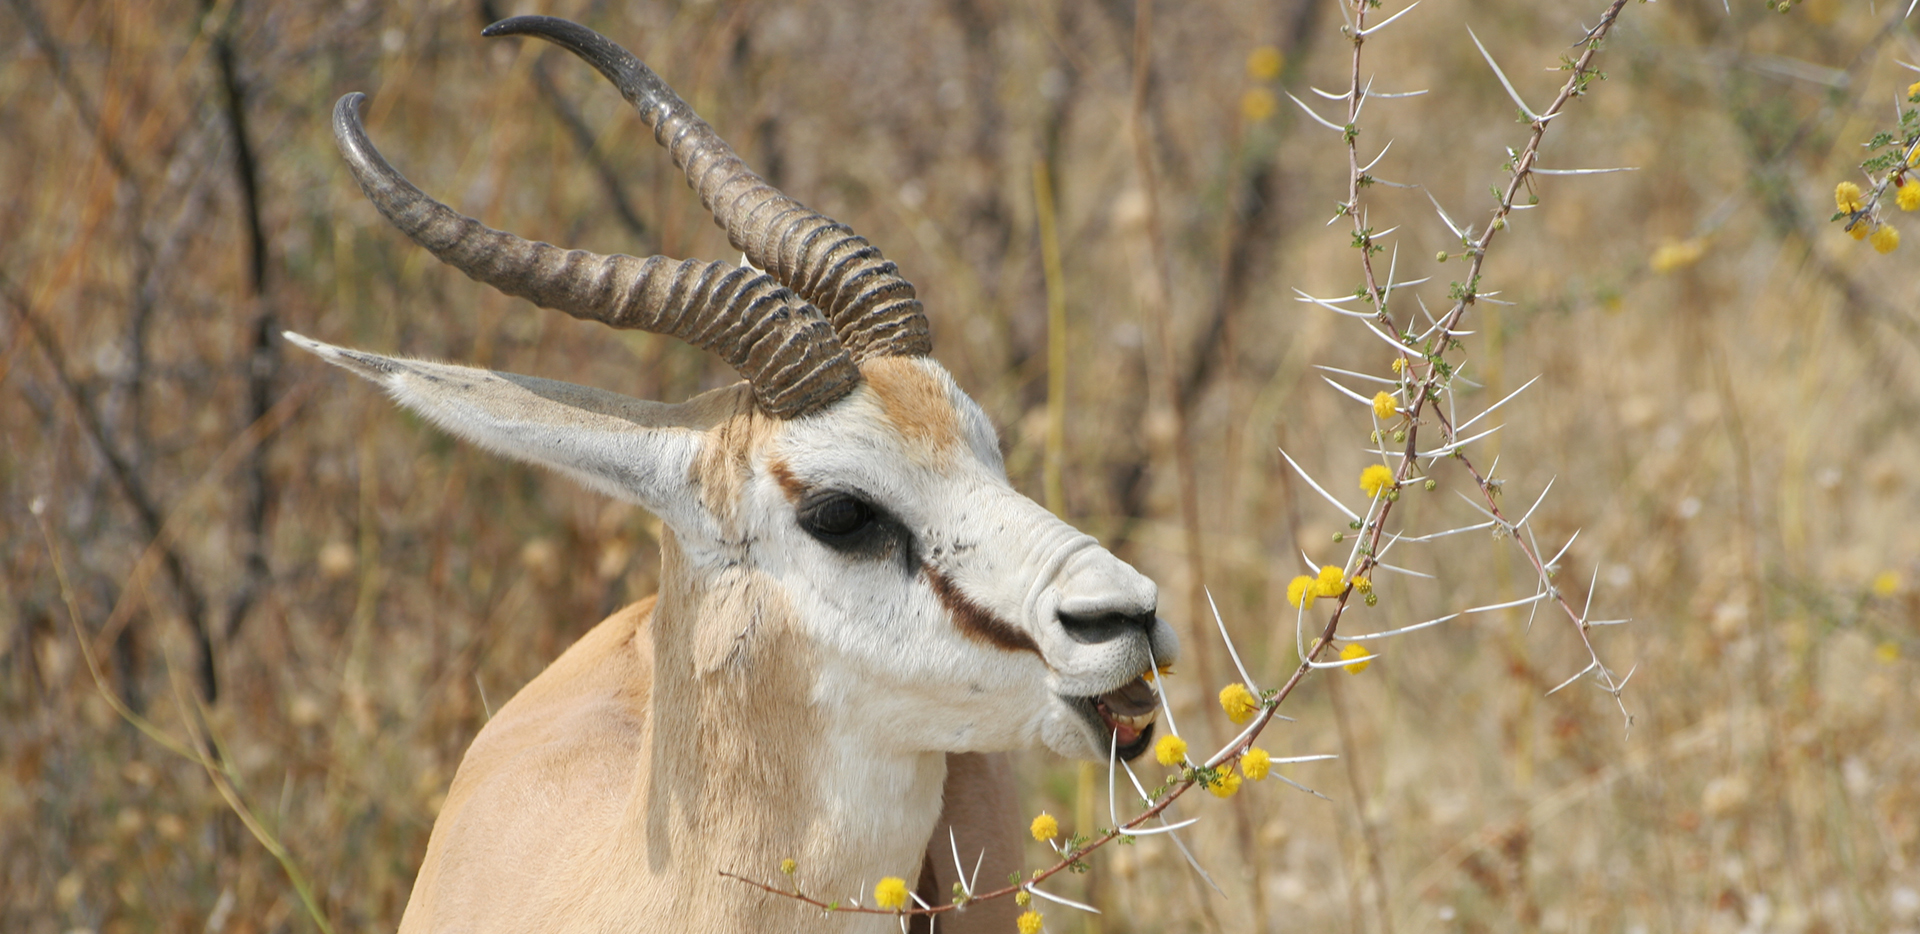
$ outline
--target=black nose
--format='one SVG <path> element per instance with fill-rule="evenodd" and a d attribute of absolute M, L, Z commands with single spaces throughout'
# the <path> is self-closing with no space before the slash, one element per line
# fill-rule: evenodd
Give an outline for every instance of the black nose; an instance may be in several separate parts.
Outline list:
<path fill-rule="evenodd" d="M 1155 621 L 1155 615 L 1151 612 L 1137 614 L 1115 613 L 1080 615 L 1059 614 L 1058 618 L 1070 637 L 1083 644 L 1097 644 L 1135 635 L 1150 633 Z"/>

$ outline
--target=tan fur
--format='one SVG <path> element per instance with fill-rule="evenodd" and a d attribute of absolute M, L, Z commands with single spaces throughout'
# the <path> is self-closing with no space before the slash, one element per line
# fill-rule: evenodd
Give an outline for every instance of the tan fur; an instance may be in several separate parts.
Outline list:
<path fill-rule="evenodd" d="M 702 403 L 715 418 L 709 430 L 709 439 L 689 478 L 703 505 L 724 527 L 731 527 L 736 520 L 743 486 L 752 476 L 750 460 L 754 451 L 763 449 L 765 440 L 777 429 L 778 421 L 759 412 L 753 404 L 750 388 L 743 382 L 706 393 L 692 401 Z"/>
<path fill-rule="evenodd" d="M 724 869 L 767 878 L 783 856 L 797 859 L 807 889 L 843 897 L 877 880 L 821 877 L 843 845 L 805 794 L 817 749 L 795 739 L 819 733 L 805 694 L 812 677 L 809 652 L 776 588 L 746 572 L 694 590 L 676 585 L 688 579 L 678 545 L 669 533 L 663 545 L 662 594 L 630 606 L 598 625 L 513 698 L 486 724 L 468 751 L 440 813 L 405 916 L 401 934 L 445 930 L 521 932 L 631 930 L 626 920 L 647 915 L 675 919 L 661 930 L 846 930 L 847 919 L 829 918 L 717 875 Z M 1019 863 L 1017 801 L 1003 756 L 955 756 L 947 778 L 945 807 L 926 859 L 944 892 L 954 879 L 946 827 L 954 826 L 966 859 L 987 850 L 982 884 L 1001 879 Z M 942 918 L 940 931 L 1010 930 L 1010 901 Z M 739 620 L 742 628 L 722 638 L 693 623 L 705 617 Z"/>
<path fill-rule="evenodd" d="M 958 416 L 943 384 L 919 365 L 914 358 L 883 357 L 862 362 L 861 373 L 892 429 L 906 442 L 907 453 L 919 463 L 936 468 L 945 466 L 962 443 Z"/>

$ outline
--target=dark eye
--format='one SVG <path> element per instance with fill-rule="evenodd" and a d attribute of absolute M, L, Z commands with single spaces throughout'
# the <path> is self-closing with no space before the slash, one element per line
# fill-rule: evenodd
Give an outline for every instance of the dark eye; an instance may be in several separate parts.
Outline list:
<path fill-rule="evenodd" d="M 870 527 L 875 521 L 875 510 L 861 499 L 844 493 L 832 493 L 805 505 L 799 516 L 802 527 L 811 534 L 830 544 L 838 544 Z"/>

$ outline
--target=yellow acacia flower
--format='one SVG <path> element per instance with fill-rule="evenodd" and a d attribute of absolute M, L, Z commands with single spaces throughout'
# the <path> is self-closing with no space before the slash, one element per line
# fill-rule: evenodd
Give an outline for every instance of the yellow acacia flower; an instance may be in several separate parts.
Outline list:
<path fill-rule="evenodd" d="M 1909 85 L 1907 89 L 1907 95 L 1910 100 L 1920 95 L 1920 81 Z"/>
<path fill-rule="evenodd" d="M 1340 650 L 1340 658 L 1348 660 L 1363 658 L 1371 654 L 1368 650 L 1355 643 L 1349 643 Z M 1351 662 L 1343 667 L 1348 673 L 1357 675 L 1363 671 L 1370 665 L 1371 661 L 1365 661 Z"/>
<path fill-rule="evenodd" d="M 1699 237 L 1683 241 L 1666 241 L 1657 248 L 1648 262 L 1654 272 L 1664 274 L 1693 265 L 1703 257 L 1705 250 L 1705 241 Z"/>
<path fill-rule="evenodd" d="M 1271 117 L 1277 109 L 1277 99 L 1271 91 L 1263 87 L 1255 87 L 1244 92 L 1240 104 L 1243 117 L 1248 123 L 1259 123 Z"/>
<path fill-rule="evenodd" d="M 1920 208 L 1920 180 L 1910 180 L 1900 187 L 1896 195 L 1896 203 L 1902 211 L 1912 211 Z"/>
<path fill-rule="evenodd" d="M 1052 815 L 1043 811 L 1031 822 L 1030 831 L 1036 841 L 1045 842 L 1054 838 L 1058 835 L 1059 829 L 1057 821 Z"/>
<path fill-rule="evenodd" d="M 1360 488 L 1371 498 L 1378 497 L 1382 491 L 1392 488 L 1395 484 L 1392 470 L 1382 464 L 1374 464 L 1367 467 L 1362 473 L 1360 479 Z"/>
<path fill-rule="evenodd" d="M 1019 934 L 1039 934 L 1043 927 L 1044 922 L 1041 914 L 1034 910 L 1029 910 L 1018 916 L 1016 923 Z"/>
<path fill-rule="evenodd" d="M 1024 908 L 1030 905 L 1032 900 L 1031 894 L 1027 889 L 1022 889 L 1015 893 L 1014 900 L 1017 906 Z"/>
<path fill-rule="evenodd" d="M 781 873 L 789 876 L 794 875 L 797 871 L 797 862 L 792 858 L 784 858 L 779 867 Z"/>
<path fill-rule="evenodd" d="M 1287 598 L 1290 604 L 1296 608 L 1307 609 L 1311 607 L 1315 594 L 1315 578 L 1303 575 L 1295 578 L 1290 582 L 1287 592 Z"/>
<path fill-rule="evenodd" d="M 904 908 L 908 901 L 908 889 L 904 880 L 898 877 L 885 877 L 876 884 L 874 891 L 874 899 L 877 907 L 889 910 L 899 910 Z"/>
<path fill-rule="evenodd" d="M 1901 583 L 1900 575 L 1896 570 L 1888 569 L 1880 572 L 1873 577 L 1870 584 L 1870 590 L 1874 596 L 1883 598 L 1892 596 L 1899 591 Z"/>
<path fill-rule="evenodd" d="M 1208 790 L 1217 797 L 1225 799 L 1234 795 L 1240 788 L 1242 784 L 1242 779 L 1240 775 L 1230 769 L 1223 769 L 1218 775 L 1213 784 L 1208 786 Z"/>
<path fill-rule="evenodd" d="M 1219 694 L 1219 701 L 1231 721 L 1237 725 L 1245 724 L 1250 720 L 1259 707 L 1258 702 L 1246 685 L 1236 682 L 1225 687 Z"/>
<path fill-rule="evenodd" d="M 1372 408 L 1375 416 L 1380 419 L 1387 419 L 1392 417 L 1396 410 L 1396 401 L 1391 393 L 1380 391 L 1372 398 Z"/>
<path fill-rule="evenodd" d="M 1867 222 L 1861 221 L 1853 225 L 1848 231 L 1849 235 L 1857 241 L 1865 240 L 1870 232 L 1870 227 Z"/>
<path fill-rule="evenodd" d="M 1894 251 L 1899 247 L 1900 237 L 1897 229 L 1890 225 L 1882 225 L 1871 234 L 1870 241 L 1874 249 L 1881 254 L 1888 254 Z"/>
<path fill-rule="evenodd" d="M 1184 761 L 1187 751 L 1187 743 L 1177 735 L 1170 734 L 1159 739 L 1155 745 L 1155 756 L 1157 761 L 1164 766 L 1175 766 L 1180 764 Z"/>
<path fill-rule="evenodd" d="M 1397 357 L 1392 361 L 1391 368 L 1394 373 L 1400 373 L 1405 370 L 1406 362 L 1404 358 Z"/>
<path fill-rule="evenodd" d="M 1269 774 L 1271 767 L 1271 755 L 1259 747 L 1249 747 L 1242 756 L 1240 762 L 1240 768 L 1247 778 L 1256 781 L 1262 780 Z"/>
<path fill-rule="evenodd" d="M 1315 583 L 1316 596 L 1325 597 L 1336 597 L 1347 587 L 1342 568 L 1333 566 L 1322 566 Z"/>
<path fill-rule="evenodd" d="M 1835 193 L 1836 206 L 1839 211 L 1850 213 L 1858 212 L 1864 206 L 1861 190 L 1857 184 L 1851 181 L 1842 181 L 1836 186 Z"/>
<path fill-rule="evenodd" d="M 1278 77 L 1285 64 L 1285 55 L 1274 46 L 1262 46 L 1250 51 L 1246 63 L 1246 70 L 1249 77 L 1259 80 L 1271 80 Z"/>
<path fill-rule="evenodd" d="M 1372 592 L 1372 584 L 1370 578 L 1363 576 L 1357 576 L 1352 579 L 1352 584 L 1357 591 L 1363 594 L 1367 594 Z"/>

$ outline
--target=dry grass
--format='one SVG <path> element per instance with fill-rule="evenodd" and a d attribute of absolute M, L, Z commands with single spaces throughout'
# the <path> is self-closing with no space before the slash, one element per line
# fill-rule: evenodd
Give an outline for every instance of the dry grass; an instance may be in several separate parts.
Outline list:
<path fill-rule="evenodd" d="M 206 727 L 221 741 L 239 792 L 307 874 L 339 931 L 395 926 L 438 799 L 472 734 L 495 707 L 601 615 L 654 587 L 653 519 L 449 441 L 360 385 L 275 343 L 250 364 L 262 322 L 352 345 L 460 360 L 673 400 L 730 377 L 719 362 L 659 337 L 609 333 L 491 294 L 412 249 L 365 205 L 334 154 L 325 119 L 338 94 L 369 92 L 368 128 L 403 171 L 463 209 L 530 236 L 608 250 L 724 258 L 731 252 L 666 160 L 595 75 L 536 42 L 482 41 L 475 5 L 120 3 L 10 0 L 0 62 L 0 400 L 0 930 L 311 930 L 287 877 L 224 803 L 206 772 L 132 730 L 93 689 L 28 503 L 39 497 L 112 687 L 174 736 Z M 1108 930 L 1914 930 L 1920 921 L 1920 481 L 1919 281 L 1908 253 L 1878 256 L 1825 223 L 1832 197 L 1920 51 L 1896 4 L 1806 0 L 1784 15 L 1741 1 L 1632 5 L 1600 65 L 1611 76 L 1551 128 L 1541 158 L 1553 167 L 1640 165 L 1637 174 L 1539 180 L 1540 202 L 1489 255 L 1487 284 L 1519 304 L 1475 307 L 1465 357 L 1487 403 L 1543 372 L 1485 447 L 1518 504 L 1559 478 L 1536 521 L 1544 540 L 1584 530 L 1566 563 L 1577 579 L 1599 568 L 1598 604 L 1636 623 L 1606 634 L 1609 661 L 1634 664 L 1631 735 L 1600 691 L 1541 692 L 1586 662 L 1569 627 L 1497 612 L 1395 642 L 1366 674 L 1311 679 L 1264 742 L 1278 754 L 1345 750 L 1353 766 L 1294 766 L 1330 803 L 1266 784 L 1183 807 L 1211 818 L 1197 848 L 1230 897 L 1207 894 L 1162 842 L 1113 848 L 1092 874 Z M 1133 102 L 1133 6 L 1114 2 L 739 5 L 553 5 L 632 46 L 783 187 L 883 244 L 927 298 L 940 357 L 1001 425 L 1016 486 L 1039 496 L 1047 432 L 1047 306 L 1030 167 L 1040 157 L 1054 170 L 1069 330 L 1063 511 L 1158 579 L 1190 639 L 1191 580 L 1162 359 L 1188 398 L 1206 582 L 1263 677 L 1291 664 L 1287 584 L 1303 550 L 1329 559 L 1338 518 L 1284 469 L 1276 445 L 1342 488 L 1366 461 L 1366 422 L 1309 365 L 1383 371 L 1385 347 L 1291 294 L 1348 294 L 1361 280 L 1347 230 L 1321 226 L 1346 191 L 1344 149 L 1285 102 L 1267 119 L 1246 120 L 1247 54 L 1269 44 L 1287 55 L 1279 86 L 1342 88 L 1348 53 L 1332 3 L 1222 1 L 1159 10 L 1147 98 L 1159 212 L 1148 212 L 1126 127 Z M 1526 94 L 1549 95 L 1552 67 L 1599 5 L 1432 0 L 1367 47 L 1380 90 L 1434 89 L 1426 98 L 1369 104 L 1362 150 L 1397 141 L 1376 175 L 1425 185 L 1456 217 L 1480 219 L 1522 125 L 1460 25 L 1470 23 Z M 1378 628 L 1528 593 L 1530 574 L 1509 545 L 1475 538 L 1418 557 L 1438 581 L 1389 580 L 1352 625 Z M 1435 252 L 1457 248 L 1419 191 L 1373 188 L 1374 226 L 1400 225 L 1401 267 L 1447 280 Z M 231 49 L 256 171 L 266 273 L 256 294 L 220 49 Z M 642 228 L 622 223 L 593 167 L 541 91 L 540 72 L 592 129 Z M 1074 767 L 1037 754 L 1021 760 L 1033 807 L 1073 814 Z M 1409 528 L 1439 529 L 1470 517 L 1443 465 L 1439 493 L 1402 503 Z M 1160 353 L 1148 222 L 1165 234 L 1173 346 Z M 195 625 L 208 632 L 220 696 L 201 719 L 179 701 L 197 690 Z M 1183 667 L 1182 725 L 1205 734 L 1214 686 Z M 1653 271 L 1656 248 L 1698 240 L 1698 261 Z M 263 563 L 251 571 L 254 483 L 262 484 Z M 1385 896 L 1374 888 L 1362 822 L 1373 827 Z M 89 417 L 126 469 L 124 484 L 89 435 Z"/>

